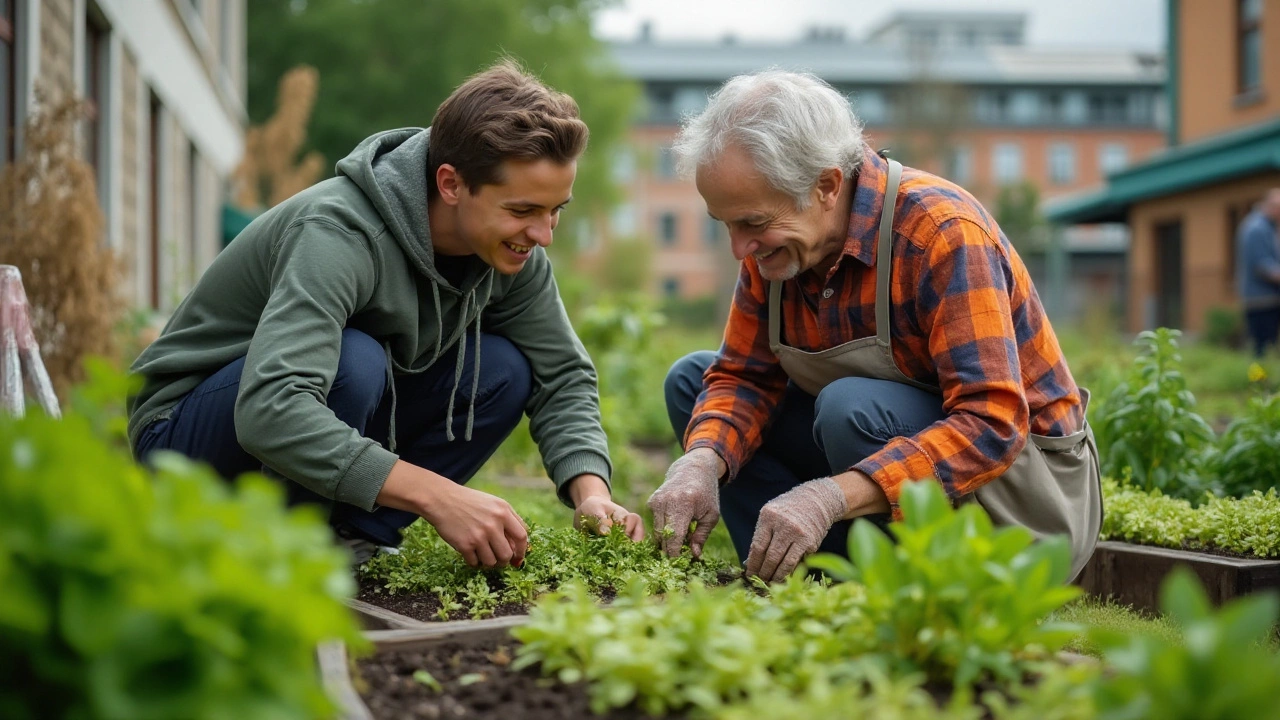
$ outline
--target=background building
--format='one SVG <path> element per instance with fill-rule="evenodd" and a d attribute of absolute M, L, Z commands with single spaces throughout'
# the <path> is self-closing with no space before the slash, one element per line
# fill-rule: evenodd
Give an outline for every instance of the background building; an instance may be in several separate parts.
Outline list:
<path fill-rule="evenodd" d="M 681 116 L 704 108 L 708 94 L 730 77 L 771 67 L 812 71 L 849 95 L 875 147 L 889 147 L 895 159 L 943 175 L 969 189 L 999 216 L 1038 274 L 1045 272 L 1038 250 L 1046 242 L 1038 224 L 1038 201 L 1096 186 L 1106 176 L 1152 154 L 1165 144 L 1165 71 L 1162 58 L 1146 52 L 1028 47 L 1024 40 L 1024 13 L 965 12 L 961 13 L 899 13 L 858 41 L 846 38 L 840 29 L 815 28 L 795 43 L 740 42 L 729 36 L 718 42 L 669 42 L 655 39 L 644 29 L 636 40 L 611 44 L 617 63 L 644 86 L 644 110 L 632 130 L 629 150 L 616 160 L 615 175 L 628 193 L 610 221 L 606 241 L 637 239 L 655 243 L 653 287 L 663 295 L 688 300 L 727 292 L 737 274 L 721 227 L 710 221 L 692 183 L 676 177 L 671 145 Z M 1072 232 L 1064 239 L 1072 256 L 1074 290 L 1057 288 L 1055 314 L 1079 314 L 1084 297 L 1121 303 L 1126 235 L 1122 228 L 1091 228 Z M 1029 208 L 1021 205 L 1031 187 Z"/>
<path fill-rule="evenodd" d="M 245 122 L 245 0 L 0 0 L 0 127 L 7 130 L 0 145 L 0 162 L 8 162 L 21 152 L 23 119 L 35 108 L 37 88 L 55 98 L 73 95 L 89 101 L 89 115 L 82 137 L 85 158 L 95 169 L 101 204 L 107 220 L 107 241 L 122 253 L 128 264 L 127 298 L 137 307 L 170 310 L 220 249 L 219 220 L 227 177 L 241 157 Z"/>
<path fill-rule="evenodd" d="M 1130 331 L 1166 325 L 1201 332 L 1212 309 L 1235 309 L 1238 305 L 1234 278 L 1236 254 L 1234 234 L 1239 221 L 1270 187 L 1280 186 L 1280 0 L 1232 0 L 1220 2 L 1169 0 L 1170 150 L 1109 178 L 1104 190 L 1052 204 L 1046 211 L 1051 220 L 1063 224 L 1126 222 L 1132 233 L 1126 319 Z"/>

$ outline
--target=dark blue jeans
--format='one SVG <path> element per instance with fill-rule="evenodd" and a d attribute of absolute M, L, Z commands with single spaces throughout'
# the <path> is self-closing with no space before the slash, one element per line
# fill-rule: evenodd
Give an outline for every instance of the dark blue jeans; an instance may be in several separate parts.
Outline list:
<path fill-rule="evenodd" d="M 740 559 L 745 562 L 761 509 L 769 501 L 803 482 L 845 472 L 898 436 L 911 436 L 945 417 L 940 397 L 908 385 L 868 378 L 846 378 L 830 384 L 816 398 L 791 384 L 757 452 L 741 467 L 738 476 L 720 490 L 720 513 Z M 665 395 L 669 418 L 678 439 L 683 437 L 702 387 L 702 376 L 716 355 L 709 350 L 690 354 L 675 363 L 666 377 Z M 820 545 L 820 551 L 847 555 L 847 537 L 853 521 L 837 521 Z M 889 514 L 859 517 L 887 530 Z"/>
<path fill-rule="evenodd" d="M 1252 343 L 1255 356 L 1259 358 L 1263 357 L 1269 347 L 1276 345 L 1280 335 L 1280 307 L 1247 310 L 1245 314 L 1246 328 Z"/>
<path fill-rule="evenodd" d="M 452 418 L 455 441 L 446 439 L 446 412 L 454 380 L 457 346 L 422 373 L 396 376 L 397 412 L 397 452 L 404 461 L 423 467 L 465 485 L 517 425 L 531 392 L 531 373 L 527 359 L 509 340 L 498 336 L 481 334 L 481 363 L 471 442 L 463 440 L 472 384 L 474 339 L 469 340 Z M 230 479 L 244 472 L 264 470 L 262 463 L 239 446 L 232 417 L 245 359 L 240 358 L 210 376 L 177 404 L 170 417 L 148 426 L 139 437 L 136 450 L 140 461 L 155 450 L 171 450 L 211 465 L 222 477 Z M 366 333 L 347 328 L 343 333 L 338 369 L 325 403 L 339 419 L 370 439 L 386 442 L 391 411 L 386 378 L 386 359 L 382 347 Z M 366 538 L 383 545 L 399 545 L 400 531 L 418 517 L 412 513 L 381 506 L 371 513 L 355 506 L 330 501 L 293 482 L 285 482 L 290 504 L 313 502 L 330 508 L 330 522 L 341 536 Z"/>

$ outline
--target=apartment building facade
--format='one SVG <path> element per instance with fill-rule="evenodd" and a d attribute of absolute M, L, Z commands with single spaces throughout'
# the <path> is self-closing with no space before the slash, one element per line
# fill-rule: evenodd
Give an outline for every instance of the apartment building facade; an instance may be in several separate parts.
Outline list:
<path fill-rule="evenodd" d="M 655 244 L 653 289 L 663 295 L 688 299 L 729 292 L 736 273 L 723 228 L 710 221 L 692 183 L 677 177 L 670 148 L 683 115 L 701 110 L 711 92 L 731 76 L 774 67 L 814 72 L 847 95 L 866 126 L 870 142 L 908 164 L 938 173 L 968 188 L 995 213 L 1003 188 L 1031 183 L 1043 200 L 1093 187 L 1110 174 L 1164 147 L 1164 65 L 1160 56 L 1142 52 L 1069 50 L 1027 46 L 1024 13 L 898 13 L 861 41 L 847 40 L 840 31 L 816 29 L 797 42 L 666 42 L 647 37 L 611 44 L 619 66 L 644 87 L 644 111 L 631 132 L 629 146 L 615 162 L 615 179 L 625 188 L 626 199 L 614 212 L 604 242 L 634 238 Z M 1069 233 L 1066 240 L 1077 260 L 1073 277 L 1120 298 L 1126 237 L 1112 229 L 1087 228 Z M 1101 278 L 1087 277 L 1094 265 Z"/>
<path fill-rule="evenodd" d="M 86 100 L 89 110 L 80 138 L 85 159 L 93 166 L 107 226 L 105 241 L 118 251 L 127 263 L 127 296 L 138 307 L 170 311 L 221 248 L 220 220 L 227 178 L 241 157 L 245 124 L 246 0 L 0 0 L 0 127 L 5 129 L 0 149 L 0 163 L 7 163 L 22 154 L 22 123 L 36 109 L 37 93 L 54 100 L 71 96 Z"/>
<path fill-rule="evenodd" d="M 1168 0 L 1169 114 L 1169 150 L 1109 178 L 1102 190 L 1050 204 L 1048 218 L 1063 225 L 1109 222 L 1126 222 L 1132 235 L 1126 319 L 1128 329 L 1135 331 L 1160 326 L 1176 327 L 1195 333 L 1205 329 L 1210 310 L 1239 308 L 1235 282 L 1236 247 L 1235 234 L 1239 222 L 1270 187 L 1280 187 L 1280 0 Z"/>

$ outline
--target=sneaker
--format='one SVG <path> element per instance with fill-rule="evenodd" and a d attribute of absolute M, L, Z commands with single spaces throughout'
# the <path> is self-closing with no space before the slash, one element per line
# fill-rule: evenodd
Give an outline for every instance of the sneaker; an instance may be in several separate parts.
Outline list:
<path fill-rule="evenodd" d="M 354 559 L 353 565 L 358 566 L 365 564 L 379 551 L 379 546 L 371 541 L 360 538 L 339 538 L 339 543 L 346 548 L 352 555 Z"/>

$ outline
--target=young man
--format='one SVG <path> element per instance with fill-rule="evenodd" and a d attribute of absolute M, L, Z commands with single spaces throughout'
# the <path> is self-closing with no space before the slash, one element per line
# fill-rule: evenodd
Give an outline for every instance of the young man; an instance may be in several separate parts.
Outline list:
<path fill-rule="evenodd" d="M 549 89 L 508 62 L 469 78 L 439 107 L 431 128 L 393 130 L 369 137 L 337 166 L 338 174 L 262 214 L 220 254 L 132 369 L 145 381 L 131 405 L 129 434 L 136 456 L 169 449 L 209 463 L 226 478 L 259 468 L 288 480 L 290 500 L 327 503 L 332 524 L 362 562 L 377 545 L 397 546 L 401 529 L 422 516 L 472 565 L 493 567 L 522 562 L 527 545 L 526 527 L 506 501 L 464 486 L 527 412 L 532 433 L 561 500 L 575 509 L 575 521 L 594 516 L 603 528 L 620 521 L 634 540 L 644 537 L 641 519 L 610 500 L 610 462 L 600 420 L 595 370 L 564 311 L 545 250 L 571 193 L 578 160 L 589 133 L 572 98 Z"/>
<path fill-rule="evenodd" d="M 881 157 L 867 146 L 847 99 L 815 76 L 767 71 L 730 80 L 683 129 L 676 149 L 714 218 L 726 224 L 741 271 L 720 353 L 697 352 L 677 362 L 666 379 L 668 413 L 687 454 L 675 462 L 651 500 L 655 532 L 672 527 L 665 549 L 675 554 L 697 520 L 690 542 L 696 555 L 721 515 L 748 573 L 770 580 L 784 577 L 814 550 L 843 553 L 851 522 L 858 517 L 885 524 L 905 482 L 936 479 L 955 502 L 977 500 L 999 525 L 1021 524 L 1038 537 L 1061 533 L 1071 541 L 1073 571 L 1081 569 L 1096 543 L 1101 516 L 1097 453 L 1084 416 L 1088 395 L 1076 386 L 1024 265 L 995 222 L 972 196 L 950 182 Z"/>

